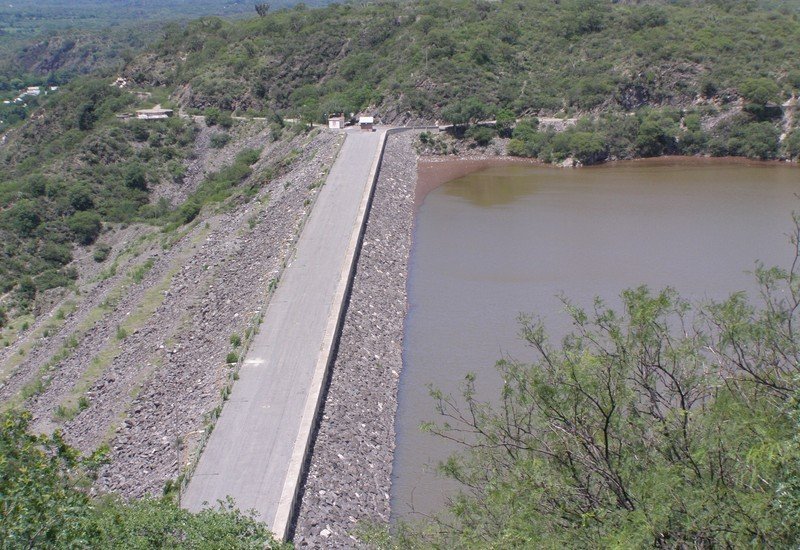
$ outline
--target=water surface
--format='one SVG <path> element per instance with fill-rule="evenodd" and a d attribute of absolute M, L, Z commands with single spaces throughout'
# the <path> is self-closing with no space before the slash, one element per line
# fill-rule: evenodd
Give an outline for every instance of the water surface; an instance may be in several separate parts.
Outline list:
<path fill-rule="evenodd" d="M 617 305 L 621 290 L 644 283 L 654 288 L 673 286 L 690 299 L 723 298 L 734 291 L 754 289 L 752 273 L 756 261 L 787 266 L 792 252 L 787 235 L 791 228 L 791 210 L 800 208 L 800 169 L 786 165 L 698 161 L 658 160 L 572 170 L 535 166 L 507 165 L 489 167 L 446 183 L 428 193 L 418 210 L 410 261 L 408 290 L 409 310 L 405 325 L 404 368 L 400 382 L 397 433 L 391 504 L 395 517 L 438 510 L 451 487 L 433 474 L 433 466 L 453 449 L 417 428 L 422 421 L 436 419 L 427 384 L 456 394 L 466 372 L 478 372 L 480 391 L 490 397 L 499 385 L 493 363 L 505 354 L 522 360 L 533 355 L 517 340 L 519 313 L 542 316 L 558 338 L 568 329 L 558 296 L 562 293 L 578 304 L 588 306 L 595 295 Z"/>

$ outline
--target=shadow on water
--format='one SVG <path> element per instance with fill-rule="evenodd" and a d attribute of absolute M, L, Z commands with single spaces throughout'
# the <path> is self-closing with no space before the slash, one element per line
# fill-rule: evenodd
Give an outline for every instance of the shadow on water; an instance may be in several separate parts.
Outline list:
<path fill-rule="evenodd" d="M 531 168 L 522 166 L 507 166 L 503 167 L 492 167 L 467 175 L 443 185 L 443 193 L 449 197 L 465 200 L 475 206 L 483 208 L 502 207 L 516 202 L 522 199 L 535 195 L 539 189 L 536 177 L 531 178 Z"/>

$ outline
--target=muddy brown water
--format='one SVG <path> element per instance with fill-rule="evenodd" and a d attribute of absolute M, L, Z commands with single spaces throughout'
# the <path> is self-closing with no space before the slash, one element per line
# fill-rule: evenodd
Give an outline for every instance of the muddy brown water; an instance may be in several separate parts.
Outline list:
<path fill-rule="evenodd" d="M 691 300 L 722 299 L 734 291 L 755 291 L 752 273 L 757 259 L 768 265 L 788 266 L 792 252 L 787 235 L 792 230 L 791 211 L 800 209 L 800 170 L 796 166 L 698 159 L 658 159 L 579 169 L 566 169 L 485 161 L 421 163 L 419 170 L 419 201 L 409 262 L 408 303 L 404 344 L 404 369 L 400 381 L 392 491 L 392 512 L 396 520 L 439 510 L 455 486 L 435 475 L 435 465 L 453 451 L 455 447 L 419 430 L 422 421 L 437 420 L 428 385 L 456 394 L 466 373 L 477 372 L 479 393 L 487 398 L 497 395 L 499 380 L 493 364 L 504 355 L 523 360 L 534 357 L 517 337 L 519 313 L 543 317 L 552 336 L 559 338 L 569 329 L 559 297 L 563 294 L 579 305 L 589 306 L 596 295 L 618 306 L 620 291 L 645 283 L 655 289 L 670 285 Z"/>

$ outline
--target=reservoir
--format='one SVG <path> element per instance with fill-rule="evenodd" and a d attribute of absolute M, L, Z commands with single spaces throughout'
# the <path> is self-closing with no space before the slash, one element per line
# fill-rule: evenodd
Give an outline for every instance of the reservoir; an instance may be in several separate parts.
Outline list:
<path fill-rule="evenodd" d="M 480 397 L 495 399 L 500 383 L 493 364 L 504 356 L 524 361 L 535 357 L 517 337 L 520 313 L 541 317 L 557 342 L 569 329 L 559 295 L 587 308 L 597 295 L 616 307 L 621 290 L 645 284 L 656 290 L 670 285 L 692 301 L 724 298 L 734 291 L 755 291 L 753 271 L 757 261 L 788 268 L 794 256 L 787 237 L 793 229 L 791 212 L 800 209 L 800 170 L 795 166 L 719 160 L 666 158 L 575 169 L 509 164 L 491 165 L 435 187 L 419 200 L 409 264 L 408 303 L 404 343 L 404 366 L 400 381 L 392 491 L 392 511 L 396 519 L 439 510 L 453 485 L 435 475 L 435 466 L 456 448 L 418 428 L 423 421 L 438 421 L 428 389 L 429 384 L 456 395 L 466 373 L 476 372 Z M 420 189 L 428 188 L 462 169 L 449 162 L 420 164 Z"/>

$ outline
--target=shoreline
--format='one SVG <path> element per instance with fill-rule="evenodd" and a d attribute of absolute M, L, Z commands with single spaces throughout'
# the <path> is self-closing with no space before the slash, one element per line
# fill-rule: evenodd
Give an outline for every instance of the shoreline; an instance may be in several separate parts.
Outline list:
<path fill-rule="evenodd" d="M 487 168 L 505 165 L 513 165 L 534 166 L 547 169 L 560 170 L 566 169 L 597 170 L 628 165 L 645 166 L 673 166 L 678 165 L 689 166 L 728 165 L 734 164 L 744 166 L 774 167 L 792 165 L 800 167 L 796 162 L 777 160 L 759 160 L 729 156 L 723 157 L 667 155 L 659 157 L 644 157 L 632 159 L 615 160 L 587 166 L 568 166 L 547 163 L 533 158 L 486 154 L 476 155 L 430 155 L 420 156 L 417 165 L 418 180 L 415 190 L 415 211 L 421 206 L 427 194 L 445 183 Z"/>

